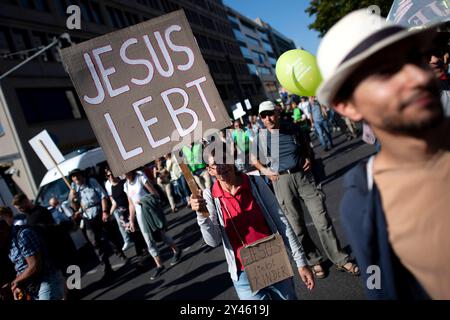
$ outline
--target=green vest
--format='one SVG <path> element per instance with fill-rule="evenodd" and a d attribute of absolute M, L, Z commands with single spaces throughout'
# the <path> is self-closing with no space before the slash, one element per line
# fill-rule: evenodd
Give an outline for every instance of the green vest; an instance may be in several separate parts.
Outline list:
<path fill-rule="evenodd" d="M 202 148 L 200 144 L 195 143 L 192 148 L 185 146 L 182 149 L 185 160 L 187 163 L 191 172 L 195 172 L 196 170 L 203 169 L 207 166 L 206 165 L 203 161 L 202 156 Z"/>
<path fill-rule="evenodd" d="M 241 129 L 235 129 L 232 134 L 233 139 L 239 149 L 243 152 L 248 152 L 250 147 L 250 142 L 249 137 L 246 130 Z"/>
<path fill-rule="evenodd" d="M 302 120 L 301 119 L 301 113 L 300 109 L 296 108 L 293 111 L 293 115 L 292 117 L 295 122 L 298 121 Z"/>

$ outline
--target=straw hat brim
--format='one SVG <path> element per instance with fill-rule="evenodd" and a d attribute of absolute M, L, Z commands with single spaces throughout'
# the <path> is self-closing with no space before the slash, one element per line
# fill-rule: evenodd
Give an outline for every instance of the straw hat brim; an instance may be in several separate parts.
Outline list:
<path fill-rule="evenodd" d="M 418 29 L 401 31 L 378 42 L 359 54 L 340 65 L 336 70 L 332 76 L 322 82 L 317 91 L 317 96 L 320 103 L 327 106 L 331 106 L 336 95 L 344 83 L 361 64 L 369 57 L 383 49 L 402 41 L 409 40 L 416 38 L 418 49 L 419 50 L 430 47 L 437 35 L 437 28 L 444 23 L 437 23 L 424 29 Z"/>

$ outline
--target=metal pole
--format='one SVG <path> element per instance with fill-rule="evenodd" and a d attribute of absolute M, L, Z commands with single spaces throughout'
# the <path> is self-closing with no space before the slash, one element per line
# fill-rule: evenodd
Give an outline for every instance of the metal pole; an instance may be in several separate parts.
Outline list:
<path fill-rule="evenodd" d="M 30 57 L 20 63 L 0 76 L 0 81 L 4 78 L 30 61 L 38 56 L 45 51 L 56 45 L 58 43 L 58 39 L 56 38 L 54 38 L 54 39 L 51 43 L 34 54 Z"/>

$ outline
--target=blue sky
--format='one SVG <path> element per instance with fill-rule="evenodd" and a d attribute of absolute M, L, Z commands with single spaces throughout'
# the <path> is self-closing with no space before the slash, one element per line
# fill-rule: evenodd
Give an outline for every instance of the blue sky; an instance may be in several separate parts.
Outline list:
<path fill-rule="evenodd" d="M 315 55 L 320 41 L 318 33 L 308 28 L 309 24 L 314 21 L 314 17 L 310 17 L 304 11 L 309 5 L 309 0 L 223 0 L 224 4 L 234 9 L 244 15 L 252 19 L 259 17 L 283 34 L 295 41 L 297 47 L 301 47 Z"/>

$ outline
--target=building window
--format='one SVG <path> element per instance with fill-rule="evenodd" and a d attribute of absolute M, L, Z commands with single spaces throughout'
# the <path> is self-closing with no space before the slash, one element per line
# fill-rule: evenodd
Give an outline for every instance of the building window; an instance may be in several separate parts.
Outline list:
<path fill-rule="evenodd" d="M 114 28 L 120 28 L 122 27 L 114 9 L 109 7 L 106 7 L 108 13 L 112 24 Z"/>
<path fill-rule="evenodd" d="M 245 23 L 246 22 L 241 22 L 241 27 L 244 32 L 247 33 L 255 34 L 256 33 L 255 29 L 251 26 Z"/>
<path fill-rule="evenodd" d="M 57 121 L 81 118 L 82 113 L 80 109 L 79 101 L 77 100 L 76 95 L 71 88 L 21 88 L 16 91 L 23 113 L 28 124 L 35 124 L 50 121 Z"/>
<path fill-rule="evenodd" d="M 267 42 L 262 42 L 263 44 L 263 48 L 269 53 L 273 53 L 273 50 L 270 44 L 265 43 Z"/>
<path fill-rule="evenodd" d="M 218 64 L 220 68 L 221 72 L 221 73 L 225 74 L 229 74 L 230 72 L 229 68 L 228 63 L 227 61 L 218 61 Z"/>
<path fill-rule="evenodd" d="M 205 59 L 207 64 L 208 64 L 209 68 L 211 73 L 220 73 L 220 70 L 216 61 L 211 59 Z"/>
<path fill-rule="evenodd" d="M 90 3 L 92 11 L 92 13 L 94 17 L 94 21 L 99 24 L 105 24 L 102 16 L 99 4 L 91 1 Z"/>
<path fill-rule="evenodd" d="M 233 32 L 237 40 L 245 43 L 245 39 L 246 40 L 244 36 L 239 30 L 233 29 Z"/>
<path fill-rule="evenodd" d="M 270 69 L 266 67 L 257 67 L 258 74 L 261 75 L 270 75 L 272 74 L 271 69 Z"/>
<path fill-rule="evenodd" d="M 125 12 L 125 16 L 127 23 L 128 26 L 130 26 L 134 24 L 133 19 L 131 15 L 131 13 L 127 12 Z"/>
<path fill-rule="evenodd" d="M 228 15 L 228 19 L 232 22 L 237 23 L 235 24 L 239 25 L 239 20 L 235 17 L 231 15 Z"/>
<path fill-rule="evenodd" d="M 30 40 L 27 31 L 23 30 L 15 29 L 13 29 L 13 35 L 15 47 L 17 51 L 25 50 L 31 47 L 30 42 Z M 23 54 L 25 55 L 20 58 L 26 58 L 27 55 L 25 53 Z"/>
<path fill-rule="evenodd" d="M 212 20 L 202 15 L 200 15 L 200 18 L 202 22 L 202 25 L 211 31 L 215 31 L 216 29 L 214 24 Z"/>
<path fill-rule="evenodd" d="M 214 50 L 222 52 L 224 49 L 222 43 L 220 41 L 213 38 L 209 38 L 209 42 L 211 45 L 211 46 Z"/>
<path fill-rule="evenodd" d="M 204 36 L 199 34 L 196 34 L 195 37 L 200 48 L 203 49 L 210 49 L 210 46 L 207 37 Z"/>
<path fill-rule="evenodd" d="M 229 98 L 233 98 L 238 96 L 237 95 L 236 90 L 237 90 L 234 84 L 228 84 L 227 87 L 229 94 Z M 237 83 L 236 85 L 238 85 Z"/>
<path fill-rule="evenodd" d="M 148 3 L 150 6 L 151 7 L 154 9 L 158 10 L 159 12 L 160 8 L 159 4 L 157 0 L 149 0 Z"/>
<path fill-rule="evenodd" d="M 201 24 L 200 19 L 197 13 L 190 10 L 189 9 L 185 9 L 185 11 L 187 18 L 189 22 L 194 24 L 199 25 Z"/>
<path fill-rule="evenodd" d="M 269 41 L 268 37 L 266 33 L 259 30 L 258 29 L 258 33 L 260 37 L 263 41 L 269 42 Z"/>
<path fill-rule="evenodd" d="M 220 96 L 222 100 L 227 100 L 229 98 L 228 93 L 226 89 L 226 86 L 224 85 L 216 85 L 217 88 Z"/>
<path fill-rule="evenodd" d="M 122 28 L 127 26 L 127 24 L 125 20 L 124 15 L 122 11 L 118 9 L 114 9 L 115 13 L 119 20 Z"/>
<path fill-rule="evenodd" d="M 178 4 L 171 2 L 173 1 L 168 0 L 164 0 L 163 2 L 162 0 L 162 4 L 165 11 L 167 13 L 178 10 L 180 8 Z"/>
<path fill-rule="evenodd" d="M 251 36 L 247 35 L 246 36 L 247 42 L 254 46 L 259 47 L 260 47 L 260 41 L 255 38 Z"/>
<path fill-rule="evenodd" d="M 5 54 L 10 53 L 11 43 L 11 41 L 8 34 L 7 29 L 0 28 L 0 57 L 1 55 L 1 54 Z"/>
<path fill-rule="evenodd" d="M 266 58 L 264 54 L 254 51 L 252 51 L 253 57 L 259 64 L 265 64 L 265 62 Z"/>
<path fill-rule="evenodd" d="M 139 17 L 137 16 L 139 15 L 133 14 L 132 13 L 132 17 L 133 19 L 135 24 L 138 24 L 140 21 Z"/>
<path fill-rule="evenodd" d="M 240 46 L 240 49 L 242 54 L 244 58 L 252 59 L 253 58 L 250 50 L 247 48 L 243 46 Z"/>
<path fill-rule="evenodd" d="M 56 0 L 54 1 L 58 11 L 61 16 L 65 16 L 66 15 L 67 5 L 65 0 Z"/>
<path fill-rule="evenodd" d="M 257 70 L 255 65 L 253 64 L 247 64 L 248 69 L 250 74 L 256 75 L 257 74 Z"/>
<path fill-rule="evenodd" d="M 45 35 L 44 33 L 36 32 L 32 32 L 32 46 L 36 48 L 43 46 L 47 44 L 47 40 Z M 49 57 L 51 56 L 48 51 L 44 51 L 38 58 L 38 59 L 42 59 L 45 62 L 52 58 Z"/>
<path fill-rule="evenodd" d="M 89 22 L 94 22 L 94 18 L 92 13 L 87 4 L 86 0 L 83 0 L 80 2 L 81 6 L 81 15 L 83 19 Z"/>
<path fill-rule="evenodd" d="M 277 60 L 271 57 L 269 57 L 269 61 L 272 66 L 275 67 L 276 65 Z"/>

